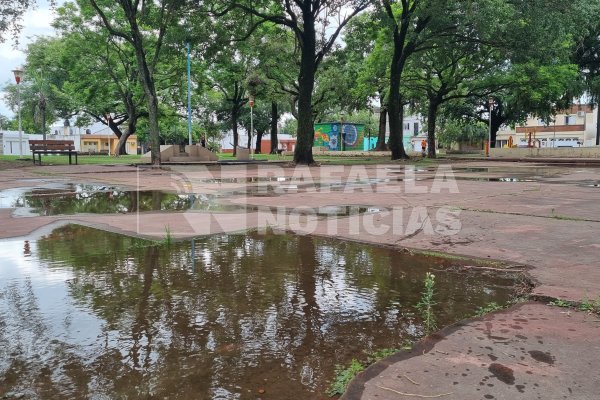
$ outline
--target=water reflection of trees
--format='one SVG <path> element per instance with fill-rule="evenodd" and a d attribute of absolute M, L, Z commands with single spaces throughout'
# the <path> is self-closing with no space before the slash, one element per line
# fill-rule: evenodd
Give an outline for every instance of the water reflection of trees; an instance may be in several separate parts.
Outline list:
<path fill-rule="evenodd" d="M 14 207 L 26 207 L 31 208 L 40 215 L 65 215 L 84 213 L 106 214 L 113 213 L 128 213 L 142 211 L 152 211 L 171 210 L 179 211 L 188 209 L 194 199 L 188 195 L 183 195 L 158 191 L 126 191 L 109 188 L 80 185 L 73 185 L 65 189 L 35 189 L 18 198 L 15 202 Z"/>
<path fill-rule="evenodd" d="M 385 249 L 313 238 L 277 235 L 240 235 L 214 236 L 197 241 L 195 265 L 193 270 L 189 243 L 180 243 L 169 247 L 143 247 L 134 239 L 77 226 L 66 226 L 38 242 L 39 258 L 48 262 L 49 273 L 57 266 L 72 268 L 73 277 L 69 282 L 70 294 L 80 306 L 88 309 L 104 321 L 103 338 L 98 340 L 97 356 L 82 370 L 86 381 L 93 382 L 93 391 L 136 397 L 141 395 L 214 397 L 217 392 L 239 393 L 242 398 L 254 398 L 248 392 L 264 386 L 281 398 L 312 397 L 308 393 L 325 387 L 336 363 L 344 363 L 364 350 L 395 346 L 421 332 L 420 322 L 412 307 L 418 300 L 424 274 L 432 268 L 431 259 L 411 257 Z M 459 301 L 468 300 L 472 309 L 489 301 L 502 301 L 507 293 L 495 297 L 486 293 L 487 282 L 457 274 L 438 274 L 438 291 L 444 323 L 463 314 Z"/>

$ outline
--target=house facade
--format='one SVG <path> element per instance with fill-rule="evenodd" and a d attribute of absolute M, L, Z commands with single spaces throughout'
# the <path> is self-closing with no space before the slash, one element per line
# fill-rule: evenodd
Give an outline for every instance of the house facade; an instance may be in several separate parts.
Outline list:
<path fill-rule="evenodd" d="M 58 134 L 58 130 L 56 134 L 50 134 L 46 135 L 46 140 L 73 140 L 76 151 L 89 154 L 105 154 L 110 155 L 115 154 L 116 148 L 119 140 L 115 135 L 97 134 Z M 0 131 L 0 155 L 20 155 L 19 140 L 19 131 Z M 32 155 L 29 146 L 29 140 L 42 140 L 44 135 L 38 134 L 30 134 L 22 133 L 22 156 Z M 126 150 L 127 154 L 137 154 L 137 136 L 133 135 L 128 138 L 126 146 Z"/>
<path fill-rule="evenodd" d="M 402 126 L 403 128 L 403 142 L 405 150 L 408 152 L 412 151 L 420 153 L 421 151 L 421 140 L 427 136 L 427 134 L 424 128 L 422 115 L 416 114 L 410 114 L 405 110 Z M 372 137 L 370 139 L 369 148 L 372 149 L 375 147 L 377 140 L 377 132 L 374 132 Z M 390 131 L 389 124 L 389 116 L 386 120 L 386 144 L 389 140 L 389 135 Z M 379 121 L 380 109 L 376 106 L 374 109 L 374 118 Z"/>
<path fill-rule="evenodd" d="M 588 104 L 576 104 L 565 110 L 560 111 L 550 123 L 534 117 L 529 117 L 524 124 L 513 127 L 501 127 L 496 136 L 496 148 L 508 147 L 509 141 L 512 141 L 514 147 L 534 147 L 538 148 L 594 146 L 596 141 L 596 130 L 598 118 L 598 108 Z"/>
<path fill-rule="evenodd" d="M 278 149 L 285 151 L 295 151 L 296 137 L 286 134 L 278 134 Z M 233 133 L 230 131 L 221 137 L 219 142 L 220 152 L 229 154 L 233 153 Z M 266 133 L 261 141 L 261 153 L 269 153 L 271 148 L 270 134 Z M 246 147 L 248 143 L 248 134 L 240 132 L 238 135 L 238 147 Z M 252 138 L 252 147 L 256 149 L 256 137 L 255 134 Z"/>
<path fill-rule="evenodd" d="M 86 134 L 79 136 L 80 140 L 80 152 L 91 154 L 115 154 L 119 139 L 114 135 Z M 126 149 L 127 154 L 137 154 L 137 136 L 133 135 L 127 138 Z"/>

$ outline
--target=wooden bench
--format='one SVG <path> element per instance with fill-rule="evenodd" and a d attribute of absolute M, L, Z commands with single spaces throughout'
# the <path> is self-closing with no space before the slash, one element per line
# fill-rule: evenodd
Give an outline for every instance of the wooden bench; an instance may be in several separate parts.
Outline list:
<path fill-rule="evenodd" d="M 29 140 L 30 149 L 32 153 L 34 166 L 36 163 L 36 154 L 38 155 L 39 165 L 41 165 L 41 154 L 50 154 L 69 155 L 69 164 L 72 165 L 72 155 L 75 155 L 75 163 L 78 164 L 78 153 L 75 149 L 74 141 L 70 140 Z"/>

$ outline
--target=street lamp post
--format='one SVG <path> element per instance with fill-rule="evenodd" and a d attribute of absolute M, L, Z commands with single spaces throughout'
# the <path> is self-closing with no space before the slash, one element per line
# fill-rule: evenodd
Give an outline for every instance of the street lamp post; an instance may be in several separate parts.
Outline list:
<path fill-rule="evenodd" d="M 488 143 L 486 149 L 486 157 L 490 157 L 491 140 L 492 132 L 492 113 L 494 101 L 495 100 L 491 97 L 488 98 L 489 114 L 489 124 L 488 139 Z"/>
<path fill-rule="evenodd" d="M 192 127 L 191 104 L 191 53 L 190 42 L 186 42 L 187 56 L 187 101 L 188 137 L 188 143 L 191 147 L 192 143 Z"/>
<path fill-rule="evenodd" d="M 18 120 L 19 142 L 19 156 L 23 158 L 22 133 L 22 128 L 21 109 L 20 88 L 20 84 L 22 80 L 24 71 L 21 69 L 16 69 L 12 71 L 14 73 L 15 79 L 17 86 L 17 92 L 18 114 Z"/>

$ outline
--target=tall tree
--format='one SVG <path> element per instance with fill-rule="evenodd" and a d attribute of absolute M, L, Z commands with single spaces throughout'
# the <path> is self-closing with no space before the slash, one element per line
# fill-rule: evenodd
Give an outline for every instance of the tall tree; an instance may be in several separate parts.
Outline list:
<path fill-rule="evenodd" d="M 597 26 L 581 39 L 576 48 L 574 55 L 574 61 L 579 66 L 586 90 L 590 97 L 592 105 L 598 105 L 600 101 L 600 24 L 596 23 Z M 595 146 L 600 145 L 600 114 L 597 119 Z"/>
<path fill-rule="evenodd" d="M 293 34 L 279 25 L 268 22 L 257 27 L 255 33 L 247 39 L 255 50 L 258 63 L 255 67 L 254 74 L 261 78 L 261 86 L 257 101 L 271 101 L 270 130 L 271 147 L 269 150 L 271 154 L 276 154 L 278 150 L 278 124 L 281 112 L 285 112 L 291 107 L 293 114 L 297 116 L 295 109 L 298 94 L 297 73 L 298 60 L 297 48 Z"/>
<path fill-rule="evenodd" d="M 428 48 L 431 40 L 437 38 L 454 36 L 456 27 L 456 10 L 460 8 L 461 3 L 450 0 L 401 0 L 398 4 L 388 0 L 382 0 L 382 4 L 387 16 L 386 22 L 392 27 L 393 49 L 390 68 L 390 83 L 387 103 L 390 131 L 389 145 L 392 159 L 408 158 L 403 143 L 403 118 L 405 101 L 402 92 L 402 81 L 405 68 L 411 56 Z"/>
<path fill-rule="evenodd" d="M 86 114 L 109 128 L 119 140 L 115 154 L 126 154 L 126 143 L 129 136 L 136 134 L 139 119 L 148 115 L 144 106 L 145 100 L 139 77 L 134 50 L 128 43 L 110 35 L 103 27 L 99 26 L 90 8 L 82 9 L 73 3 L 67 3 L 57 9 L 58 16 L 53 25 L 60 35 L 58 39 L 63 47 L 62 56 L 59 61 L 61 69 L 68 74 L 68 79 L 62 89 L 71 100 L 72 106 L 77 112 Z"/>
<path fill-rule="evenodd" d="M 245 0 L 237 0 L 227 5 L 227 9 L 238 8 L 252 15 L 258 19 L 254 27 L 269 21 L 287 28 L 293 32 L 299 44 L 300 52 L 300 69 L 298 77 L 298 121 L 297 142 L 294 155 L 294 162 L 302 164 L 309 164 L 313 163 L 312 147 L 314 139 L 313 114 L 313 94 L 316 73 L 325 56 L 330 52 L 343 28 L 351 19 L 370 4 L 370 0 L 283 0 L 274 4 Z M 332 21 L 338 21 L 337 26 L 331 27 Z"/>
<path fill-rule="evenodd" d="M 180 17 L 185 14 L 183 9 L 186 2 L 179 0 L 159 0 L 154 2 L 135 0 L 118 0 L 114 2 L 104 2 L 97 0 L 89 0 L 89 2 L 110 34 L 127 42 L 133 47 L 139 76 L 147 103 L 148 119 L 148 125 L 151 147 L 151 161 L 153 165 L 160 165 L 160 145 L 159 114 L 157 90 L 155 80 L 155 69 L 160 57 L 167 32 L 177 26 Z M 83 3 L 88 0 L 78 0 Z"/>
<path fill-rule="evenodd" d="M 389 66 L 392 52 L 392 48 L 389 38 L 391 34 L 390 27 L 385 24 L 381 24 L 382 17 L 380 9 L 366 11 L 350 21 L 344 35 L 344 41 L 346 45 L 342 51 L 346 56 L 340 66 L 349 75 L 348 81 L 347 96 L 351 102 L 351 108 L 358 110 L 372 109 L 374 105 L 379 105 L 379 122 L 377 142 L 374 150 L 381 151 L 387 150 L 386 136 L 387 118 L 387 97 L 389 86 Z"/>
<path fill-rule="evenodd" d="M 461 38 L 457 41 L 445 40 L 432 42 L 431 47 L 414 58 L 408 75 L 411 86 L 421 92 L 426 101 L 427 126 L 428 138 L 428 155 L 431 159 L 436 157 L 436 122 L 439 108 L 449 101 L 476 96 L 483 98 L 502 88 L 502 84 L 493 78 L 499 60 L 495 56 L 495 51 L 486 46 Z"/>

